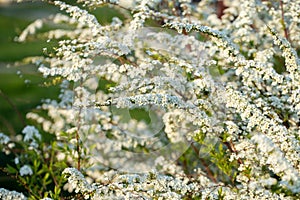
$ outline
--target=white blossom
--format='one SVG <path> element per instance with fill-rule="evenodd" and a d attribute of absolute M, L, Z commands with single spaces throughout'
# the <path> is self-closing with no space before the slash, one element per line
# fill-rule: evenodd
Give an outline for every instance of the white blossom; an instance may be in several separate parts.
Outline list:
<path fill-rule="evenodd" d="M 26 126 L 22 131 L 22 132 L 24 135 L 24 142 L 30 142 L 30 146 L 34 148 L 37 148 L 38 146 L 38 142 L 41 141 L 41 136 L 38 130 L 33 126 Z"/>
<path fill-rule="evenodd" d="M 5 145 L 9 143 L 10 142 L 10 138 L 4 134 L 2 133 L 0 133 L 0 144 L 4 144 Z"/>
<path fill-rule="evenodd" d="M 28 165 L 23 165 L 20 169 L 20 171 L 19 172 L 21 176 L 32 175 L 33 173 L 33 172 L 30 166 Z"/>
<path fill-rule="evenodd" d="M 2 188 L 0 188 L 0 198 L 4 200 L 27 200 L 27 196 L 26 198 L 22 193 L 14 191 L 10 191 L 6 189 Z"/>

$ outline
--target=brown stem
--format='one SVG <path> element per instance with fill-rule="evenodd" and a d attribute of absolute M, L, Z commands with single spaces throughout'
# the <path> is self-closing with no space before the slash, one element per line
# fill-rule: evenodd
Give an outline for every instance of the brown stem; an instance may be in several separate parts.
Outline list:
<path fill-rule="evenodd" d="M 281 14 L 281 19 L 282 17 L 281 21 L 284 31 L 285 38 L 289 41 L 289 35 L 288 30 L 285 24 L 284 15 L 283 1 L 281 0 L 280 0 L 280 4 Z"/>
<path fill-rule="evenodd" d="M 216 13 L 219 19 L 221 19 L 222 15 L 223 16 L 225 8 L 226 9 L 227 8 L 224 4 L 223 0 L 218 0 L 216 4 L 217 13 Z"/>
<path fill-rule="evenodd" d="M 121 64 L 125 64 L 129 63 L 130 64 L 134 67 L 137 67 L 138 65 L 136 63 L 124 58 L 125 57 L 119 56 L 117 59 L 119 60 Z"/>
<path fill-rule="evenodd" d="M 236 150 L 232 141 L 231 139 L 229 142 L 224 142 L 224 143 L 230 151 L 230 152 L 235 153 L 237 153 L 237 150 Z M 243 162 L 239 157 L 238 160 L 237 160 L 239 164 L 243 164 Z"/>
<path fill-rule="evenodd" d="M 207 176 L 215 183 L 217 183 L 217 181 L 215 177 L 214 177 L 212 172 L 208 166 L 204 159 L 203 159 L 198 156 L 197 157 L 205 168 L 206 172 L 207 172 Z M 199 151 L 196 146 L 192 143 L 191 142 L 191 146 L 194 151 L 198 154 L 199 152 Z"/>

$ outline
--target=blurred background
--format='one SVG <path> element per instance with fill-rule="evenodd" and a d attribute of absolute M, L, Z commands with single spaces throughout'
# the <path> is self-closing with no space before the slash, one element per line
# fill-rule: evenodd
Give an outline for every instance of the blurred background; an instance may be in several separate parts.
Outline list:
<path fill-rule="evenodd" d="M 38 71 L 36 66 L 27 63 L 26 58 L 32 56 L 40 56 L 43 54 L 42 47 L 48 47 L 53 44 L 47 42 L 43 39 L 34 38 L 24 43 L 19 43 L 15 41 L 15 38 L 31 23 L 36 19 L 46 17 L 59 11 L 59 9 L 42 2 L 9 3 L 2 0 L 0 2 L 0 132 L 9 135 L 14 135 L 20 132 L 26 123 L 25 115 L 29 111 L 35 108 L 41 101 L 41 99 L 50 98 L 55 98 L 58 93 L 58 88 L 54 86 L 45 87 L 43 83 L 45 81 Z"/>

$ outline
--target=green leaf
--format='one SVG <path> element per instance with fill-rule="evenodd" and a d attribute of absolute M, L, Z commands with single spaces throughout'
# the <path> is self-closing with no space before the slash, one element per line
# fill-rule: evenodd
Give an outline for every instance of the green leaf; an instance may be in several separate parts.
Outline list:
<path fill-rule="evenodd" d="M 49 178 L 50 174 L 48 173 L 46 173 L 43 179 L 43 182 L 47 182 L 45 181 Z"/>
<path fill-rule="evenodd" d="M 14 174 L 18 173 L 18 170 L 11 166 L 12 165 L 7 165 L 7 168 L 6 169 L 8 173 Z"/>

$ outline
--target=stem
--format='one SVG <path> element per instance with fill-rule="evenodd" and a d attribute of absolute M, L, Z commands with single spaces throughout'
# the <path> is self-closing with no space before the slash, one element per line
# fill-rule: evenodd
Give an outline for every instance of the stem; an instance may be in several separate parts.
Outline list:
<path fill-rule="evenodd" d="M 54 157 L 55 157 L 54 145 L 52 143 L 51 153 L 50 164 L 49 162 L 48 169 L 49 171 L 53 181 L 55 185 L 55 186 L 59 187 L 59 184 L 58 184 L 54 173 L 53 170 Z"/>
<path fill-rule="evenodd" d="M 224 13 L 225 8 L 226 10 L 226 5 L 225 7 L 223 0 L 218 0 L 216 4 L 216 9 L 217 13 L 216 13 L 218 18 L 221 19 Z"/>
<path fill-rule="evenodd" d="M 81 168 L 81 155 L 80 150 L 81 152 L 80 141 L 80 137 L 79 133 L 81 128 L 81 118 L 82 106 L 80 106 L 79 109 L 77 125 L 76 136 L 75 134 L 76 140 L 76 150 L 78 155 L 77 164 L 77 168 L 79 172 Z M 81 77 L 80 82 L 80 87 L 84 86 L 83 85 L 83 81 Z M 80 99 L 82 99 L 82 93 L 80 93 L 78 97 Z"/>
<path fill-rule="evenodd" d="M 207 172 L 207 176 L 215 183 L 217 183 L 217 181 L 215 177 L 214 178 L 213 174 L 207 164 L 204 159 L 200 158 L 198 155 L 197 157 L 205 168 L 206 172 Z M 194 151 L 198 154 L 199 151 L 196 146 L 192 143 L 191 142 L 191 146 Z"/>
<path fill-rule="evenodd" d="M 80 115 L 82 108 L 80 107 L 79 111 L 78 124 L 76 134 L 76 150 L 78 154 L 77 167 L 78 171 L 80 171 L 81 165 L 80 167 L 81 163 L 81 159 L 80 148 L 80 139 L 79 135 L 80 127 Z"/>
<path fill-rule="evenodd" d="M 284 31 L 285 38 L 289 41 L 289 35 L 288 30 L 285 24 L 284 15 L 283 2 L 284 1 L 280 0 L 280 4 L 281 14 L 281 19 L 282 17 L 281 21 Z"/>
<path fill-rule="evenodd" d="M 235 153 L 237 154 L 237 150 L 236 150 L 232 141 L 231 139 L 229 142 L 224 142 L 224 143 L 230 151 L 230 152 Z M 243 164 L 243 162 L 239 157 L 238 160 L 237 160 L 239 164 Z"/>

